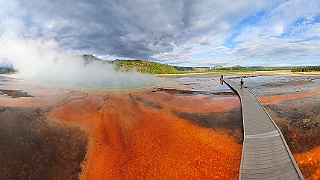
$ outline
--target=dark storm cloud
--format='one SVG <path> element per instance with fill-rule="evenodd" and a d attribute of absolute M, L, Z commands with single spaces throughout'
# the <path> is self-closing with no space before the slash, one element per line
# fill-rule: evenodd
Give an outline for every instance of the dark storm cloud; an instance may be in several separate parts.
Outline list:
<path fill-rule="evenodd" d="M 184 29 L 185 28 L 188 28 L 190 25 L 190 23 L 192 11 L 191 7 L 192 8 L 194 4 L 194 0 L 184 0 L 183 3 L 183 8 L 181 20 L 183 24 Z"/>
<path fill-rule="evenodd" d="M 154 1 L 119 1 L 97 0 L 93 1 L 75 0 L 59 1 L 23 1 L 20 5 L 24 10 L 25 16 L 29 20 L 24 22 L 26 27 L 25 36 L 32 36 L 39 35 L 46 38 L 53 38 L 60 42 L 62 47 L 66 49 L 74 49 L 86 51 L 91 51 L 90 53 L 100 54 L 102 55 L 107 54 L 121 57 L 140 58 L 148 58 L 152 55 L 159 52 L 172 50 L 172 42 L 179 33 L 175 29 L 179 28 L 182 31 L 181 27 L 175 27 L 181 23 L 186 28 L 189 24 L 189 14 L 192 0 L 187 0 L 177 4 L 173 2 L 158 4 Z M 168 18 L 163 12 L 163 8 L 167 11 L 174 11 L 176 18 Z M 179 6 L 183 7 L 182 11 L 172 8 L 163 7 L 169 5 Z"/>

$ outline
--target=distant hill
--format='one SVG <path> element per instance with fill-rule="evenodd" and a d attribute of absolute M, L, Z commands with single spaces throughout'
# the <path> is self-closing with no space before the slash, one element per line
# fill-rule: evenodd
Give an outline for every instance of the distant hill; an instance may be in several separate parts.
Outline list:
<path fill-rule="evenodd" d="M 135 69 L 140 72 L 144 73 L 155 74 L 177 74 L 196 73 L 219 72 L 242 72 L 263 71 L 286 70 L 291 70 L 292 67 L 270 67 L 258 66 L 244 67 L 240 65 L 230 66 L 225 66 L 203 67 L 187 67 L 173 66 L 150 61 L 146 60 L 121 60 L 105 61 L 98 58 L 94 56 L 86 53 L 83 57 L 86 63 L 86 64 L 95 61 L 102 61 L 116 65 L 116 70 L 121 71 L 129 71 Z"/>
<path fill-rule="evenodd" d="M 212 71 L 223 72 L 242 72 L 259 71 L 267 71 L 284 70 L 291 70 L 291 67 L 275 67 L 257 66 L 253 66 L 245 67 L 238 65 L 234 66 L 230 66 L 232 67 L 224 66 L 216 66 L 211 68 Z"/>
<path fill-rule="evenodd" d="M 93 61 L 102 61 L 104 60 L 100 59 L 93 55 L 89 54 L 86 54 L 82 55 L 83 60 L 84 58 L 85 64 L 88 64 Z"/>
<path fill-rule="evenodd" d="M 132 69 L 136 69 L 138 71 L 143 73 L 158 74 L 177 74 L 182 73 L 186 71 L 186 69 L 182 70 L 175 66 L 172 66 L 155 62 L 153 62 L 145 60 L 115 60 L 109 62 L 116 65 L 116 70 L 119 70 L 128 71 Z"/>
<path fill-rule="evenodd" d="M 185 72 L 188 68 L 183 67 L 179 69 L 179 67 L 173 66 L 168 65 L 150 61 L 144 60 L 115 60 L 109 61 L 100 59 L 90 54 L 85 54 L 81 56 L 84 60 L 86 65 L 94 61 L 102 61 L 106 63 L 114 64 L 115 65 L 115 69 L 119 71 L 129 71 L 133 69 L 143 73 L 156 74 L 176 74 Z M 189 68 L 190 71 L 193 68 Z"/>

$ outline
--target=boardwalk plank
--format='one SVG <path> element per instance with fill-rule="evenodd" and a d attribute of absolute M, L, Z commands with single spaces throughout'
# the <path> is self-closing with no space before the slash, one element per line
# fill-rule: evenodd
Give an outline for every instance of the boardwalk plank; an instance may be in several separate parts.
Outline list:
<path fill-rule="evenodd" d="M 280 179 L 304 179 L 282 135 L 279 129 L 268 114 L 262 105 L 252 93 L 245 89 L 240 89 L 239 85 L 236 84 L 228 79 L 224 82 L 239 94 L 241 100 L 244 130 L 244 139 L 242 156 L 239 175 L 239 179 L 263 179 L 267 180 Z"/>

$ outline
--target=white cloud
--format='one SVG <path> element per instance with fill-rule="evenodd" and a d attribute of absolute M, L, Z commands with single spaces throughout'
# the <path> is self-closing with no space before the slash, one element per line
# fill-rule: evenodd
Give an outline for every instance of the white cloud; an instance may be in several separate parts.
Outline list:
<path fill-rule="evenodd" d="M 286 39 L 270 38 L 266 39 L 257 37 L 255 37 L 241 44 L 236 48 L 232 52 L 232 54 L 240 58 L 244 59 L 257 58 L 261 58 L 279 60 L 293 59 L 304 58 L 313 58 L 320 57 L 319 49 L 320 45 L 320 40 L 304 41 L 297 39 Z"/>
<path fill-rule="evenodd" d="M 320 27 L 320 23 L 316 23 L 314 24 L 306 26 L 308 27 L 304 30 L 306 31 L 301 34 L 306 38 L 315 37 L 320 37 L 320 30 L 319 32 Z"/>

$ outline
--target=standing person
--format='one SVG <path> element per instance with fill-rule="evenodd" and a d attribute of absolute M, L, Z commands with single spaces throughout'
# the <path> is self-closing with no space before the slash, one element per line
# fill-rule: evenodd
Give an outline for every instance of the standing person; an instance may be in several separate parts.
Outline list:
<path fill-rule="evenodd" d="M 241 84 L 240 89 L 242 89 L 244 82 L 242 78 L 240 81 L 240 86 Z"/>
<path fill-rule="evenodd" d="M 223 84 L 223 75 L 221 75 L 220 79 L 220 83 Z"/>

